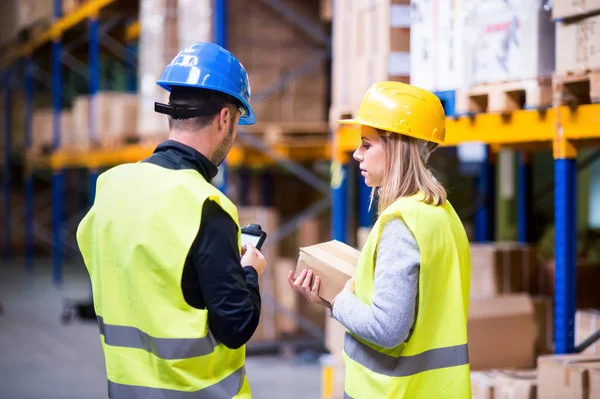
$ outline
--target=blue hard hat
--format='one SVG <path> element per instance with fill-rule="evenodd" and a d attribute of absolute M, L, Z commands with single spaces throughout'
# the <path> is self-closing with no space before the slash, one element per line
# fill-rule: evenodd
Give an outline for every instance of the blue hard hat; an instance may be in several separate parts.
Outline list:
<path fill-rule="evenodd" d="M 198 42 L 180 52 L 165 69 L 161 77 L 157 82 L 158 85 L 170 92 L 173 86 L 182 86 L 203 89 L 208 89 L 225 93 L 232 96 L 241 102 L 243 109 L 243 114 L 238 124 L 245 125 L 250 125 L 256 122 L 255 114 L 250 106 L 251 88 L 246 70 L 236 57 L 227 50 L 216 44 L 208 42 Z"/>

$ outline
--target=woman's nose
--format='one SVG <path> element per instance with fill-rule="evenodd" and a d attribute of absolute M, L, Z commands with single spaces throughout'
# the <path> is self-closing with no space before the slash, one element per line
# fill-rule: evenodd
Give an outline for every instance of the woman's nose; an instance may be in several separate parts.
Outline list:
<path fill-rule="evenodd" d="M 359 148 L 355 150 L 353 154 L 353 158 L 358 162 L 361 162 L 362 160 L 362 155 L 360 151 L 360 148 Z"/>

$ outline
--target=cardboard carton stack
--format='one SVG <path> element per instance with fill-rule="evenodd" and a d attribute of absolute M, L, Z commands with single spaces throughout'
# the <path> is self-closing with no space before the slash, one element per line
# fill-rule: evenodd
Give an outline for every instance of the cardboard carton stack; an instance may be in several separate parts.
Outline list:
<path fill-rule="evenodd" d="M 51 152 L 53 148 L 53 113 L 52 109 L 44 109 L 35 110 L 33 114 L 32 125 L 32 131 L 31 152 L 34 154 L 46 154 Z M 61 126 L 60 139 L 62 148 L 70 147 L 74 142 L 75 138 L 73 124 L 73 114 L 70 110 L 64 109 L 61 112 L 61 118 L 60 122 Z"/>
<path fill-rule="evenodd" d="M 537 386 L 538 382 L 536 370 L 517 370 L 505 369 L 501 370 L 495 370 L 488 372 L 471 372 L 472 399 L 493 399 L 497 398 L 508 399 L 535 399 L 537 396 Z"/>
<path fill-rule="evenodd" d="M 596 309 L 584 309 L 576 311 L 575 324 L 575 344 L 578 345 L 600 329 L 600 310 Z M 596 343 L 587 348 L 584 352 L 600 356 L 600 341 L 597 341 Z"/>
<path fill-rule="evenodd" d="M 464 25 L 460 11 L 463 2 L 419 0 L 411 0 L 410 51 L 410 83 L 428 90 L 435 91 L 455 90 L 464 86 L 466 78 L 464 70 L 464 44 L 463 33 Z"/>
<path fill-rule="evenodd" d="M 252 104 L 259 122 L 272 122 L 303 123 L 327 120 L 327 108 L 328 86 L 325 47 L 276 11 L 267 3 L 258 1 L 230 0 L 228 7 L 228 47 L 236 56 L 247 70 L 252 88 Z M 300 16 L 314 29 L 324 34 L 325 29 L 320 17 L 319 3 L 314 1 L 282 0 L 282 6 Z M 294 74 L 303 64 L 308 72 L 279 86 L 279 81 L 287 75 Z"/>
<path fill-rule="evenodd" d="M 583 399 L 595 399 L 600 398 L 600 356 L 591 354 L 579 354 L 573 355 L 542 356 L 538 360 L 538 397 L 544 399 L 560 399 L 564 398 Z"/>
<path fill-rule="evenodd" d="M 556 62 L 556 72 L 560 77 L 570 73 L 580 73 L 590 70 L 600 70 L 600 53 L 597 48 L 600 41 L 600 1 L 596 0 L 577 1 L 567 0 L 554 0 L 552 6 L 552 17 L 558 20 L 556 34 L 556 50 L 558 55 Z"/>
<path fill-rule="evenodd" d="M 344 0 L 335 2 L 335 22 L 333 27 L 332 96 L 330 114 L 330 122 L 336 127 L 335 121 L 343 114 L 355 114 L 367 88 L 377 81 L 392 80 L 408 83 L 410 79 L 410 47 L 411 43 L 410 22 L 410 0 L 379 0 L 368 2 L 360 0 Z"/>
<path fill-rule="evenodd" d="M 138 66 L 140 98 L 137 116 L 138 134 L 142 137 L 165 137 L 168 130 L 168 121 L 165 115 L 154 112 L 154 102 L 168 102 L 169 93 L 156 84 L 166 67 L 173 59 L 181 49 L 200 41 L 211 41 L 212 9 L 210 0 L 181 1 L 173 0 L 141 0 L 140 5 L 140 15 L 139 20 L 142 27 L 139 39 L 139 59 Z"/>
<path fill-rule="evenodd" d="M 94 102 L 95 112 L 91 114 L 90 96 L 86 95 L 75 97 L 73 108 L 74 146 L 80 149 L 86 149 L 93 146 L 115 146 L 125 143 L 131 139 L 137 139 L 137 115 L 139 96 L 134 93 L 127 93 L 106 91 L 97 93 Z M 96 116 L 90 125 L 90 115 Z M 89 135 L 92 128 L 93 135 Z"/>

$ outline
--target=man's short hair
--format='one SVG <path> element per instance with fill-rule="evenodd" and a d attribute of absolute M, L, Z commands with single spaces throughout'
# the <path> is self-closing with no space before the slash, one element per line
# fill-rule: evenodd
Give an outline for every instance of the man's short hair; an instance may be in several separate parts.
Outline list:
<path fill-rule="evenodd" d="M 169 115 L 169 125 L 170 129 L 174 129 L 188 131 L 195 131 L 203 128 L 210 124 L 221 110 L 226 107 L 232 111 L 242 107 L 241 103 L 234 97 L 218 91 L 189 87 L 176 86 L 172 87 L 169 99 L 169 104 L 174 105 L 180 105 L 203 109 L 207 111 L 208 115 L 185 119 L 175 119 Z"/>

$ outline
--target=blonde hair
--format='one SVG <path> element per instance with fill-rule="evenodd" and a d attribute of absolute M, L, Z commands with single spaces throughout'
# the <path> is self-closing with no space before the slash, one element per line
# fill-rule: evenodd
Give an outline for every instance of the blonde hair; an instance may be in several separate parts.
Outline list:
<path fill-rule="evenodd" d="M 424 194 L 423 202 L 437 206 L 444 204 L 446 200 L 446 192 L 444 188 L 433 176 L 426 166 L 429 154 L 438 146 L 434 143 L 430 142 L 423 143 L 421 149 L 419 141 L 415 138 L 378 129 L 379 136 L 384 152 L 384 174 L 381 185 L 377 190 L 378 200 L 378 215 L 385 209 L 399 198 L 413 195 L 419 192 Z M 371 203 L 375 194 L 374 188 L 371 197 Z"/>

